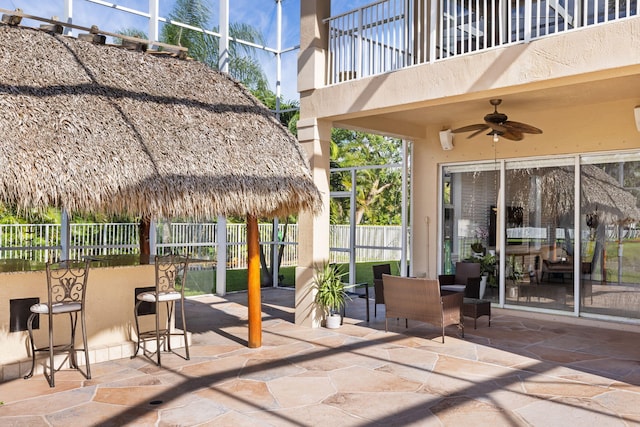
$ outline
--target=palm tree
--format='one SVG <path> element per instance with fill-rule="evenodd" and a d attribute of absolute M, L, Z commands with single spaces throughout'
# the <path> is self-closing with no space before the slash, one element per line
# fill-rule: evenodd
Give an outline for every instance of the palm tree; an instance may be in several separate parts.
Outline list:
<path fill-rule="evenodd" d="M 259 90 L 268 88 L 268 81 L 259 61 L 255 56 L 256 48 L 239 43 L 232 39 L 237 39 L 264 46 L 264 38 L 258 30 L 247 24 L 231 23 L 229 30 L 231 40 L 229 48 L 229 74 L 252 90 Z M 187 47 L 190 56 L 208 65 L 214 69 L 218 69 L 219 53 L 219 38 L 202 32 L 191 30 L 171 24 L 163 26 L 161 40 L 166 43 Z M 168 16 L 170 20 L 181 22 L 202 29 L 208 28 L 211 12 L 206 2 L 202 0 L 177 0 L 172 11 Z M 212 31 L 218 32 L 218 28 L 213 26 Z"/>
<path fill-rule="evenodd" d="M 147 35 L 144 31 L 134 28 L 126 28 L 121 30 L 117 31 L 117 33 L 124 36 L 134 37 L 145 40 L 149 38 L 148 37 Z M 122 44 L 123 39 L 114 37 L 114 43 L 117 44 Z"/>
<path fill-rule="evenodd" d="M 169 20 L 180 22 L 194 27 L 203 29 L 207 28 L 211 14 L 211 10 L 206 2 L 202 0 L 177 0 L 172 10 L 168 16 Z M 179 26 L 168 24 L 163 27 L 161 38 L 164 42 L 188 48 L 192 56 L 198 59 L 201 54 L 199 48 L 203 47 L 203 39 L 207 36 L 202 32 L 189 30 Z"/>

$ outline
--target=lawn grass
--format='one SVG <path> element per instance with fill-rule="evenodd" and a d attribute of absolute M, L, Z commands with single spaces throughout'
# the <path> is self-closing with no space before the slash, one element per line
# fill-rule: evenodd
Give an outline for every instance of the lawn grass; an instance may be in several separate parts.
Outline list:
<path fill-rule="evenodd" d="M 204 294 L 215 293 L 216 273 L 213 267 L 201 270 L 191 270 L 188 274 L 185 295 L 191 296 Z M 622 277 L 622 281 L 626 283 L 640 283 L 640 240 L 625 240 Z M 243 291 L 247 290 L 247 270 L 226 270 L 226 292 Z M 617 281 L 617 252 L 618 246 L 616 242 L 607 242 L 607 259 L 606 263 L 608 280 Z M 386 262 L 365 262 L 356 264 L 356 283 L 366 282 L 373 284 L 372 266 Z M 290 287 L 295 287 L 295 267 L 284 267 L 279 271 L 283 278 L 279 286 Z M 391 265 L 391 272 L 395 275 L 399 275 L 399 261 L 388 261 Z M 343 271 L 348 271 L 348 264 L 338 264 Z M 348 274 L 343 281 L 348 282 Z M 593 255 L 589 253 L 588 260 Z"/>
<path fill-rule="evenodd" d="M 187 285 L 185 291 L 185 296 L 192 296 L 213 293 L 215 293 L 216 279 L 216 272 L 214 268 L 208 268 L 206 269 L 189 271 L 187 278 Z M 230 292 L 247 290 L 247 269 L 239 270 L 227 270 L 226 275 L 226 291 Z M 372 266 L 386 262 L 376 262 L 356 263 L 356 283 L 366 282 L 372 284 L 373 282 Z M 285 267 L 280 269 L 280 273 L 283 277 L 280 286 L 289 287 L 295 287 L 295 267 Z M 395 275 L 399 274 L 399 261 L 388 261 L 391 265 L 391 272 Z M 343 271 L 348 272 L 348 264 L 337 264 Z M 344 278 L 345 283 L 348 281 L 348 273 Z"/>

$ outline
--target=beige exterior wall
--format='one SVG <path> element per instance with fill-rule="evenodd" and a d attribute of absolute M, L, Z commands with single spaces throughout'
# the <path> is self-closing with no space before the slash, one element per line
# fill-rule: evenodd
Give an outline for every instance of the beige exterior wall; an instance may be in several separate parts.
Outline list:
<path fill-rule="evenodd" d="M 423 218 L 429 217 L 431 225 L 429 233 L 429 275 L 434 278 L 437 273 L 436 258 L 438 247 L 437 234 L 441 216 L 438 204 L 432 202 L 438 199 L 441 186 L 440 169 L 441 164 L 476 161 L 488 161 L 537 157 L 573 156 L 578 153 L 607 152 L 614 150 L 632 151 L 640 149 L 640 134 L 635 124 L 632 104 L 623 99 L 619 101 L 588 105 L 577 105 L 573 107 L 526 113 L 523 117 L 514 116 L 513 120 L 527 122 L 544 130 L 543 135 L 526 135 L 524 140 L 517 142 L 501 139 L 494 145 L 490 136 L 480 135 L 471 139 L 466 138 L 468 134 L 456 134 L 453 140 L 454 148 L 448 152 L 441 148 L 438 133 L 440 129 L 432 127 L 427 130 L 428 138 L 414 141 L 414 195 L 414 251 L 411 257 L 414 265 L 414 275 L 421 276 L 427 272 L 426 263 L 427 247 L 424 243 L 426 235 Z M 452 123 L 454 128 L 468 123 Z M 509 113 L 506 107 L 501 110 Z"/>
<path fill-rule="evenodd" d="M 360 118 L 375 117 L 389 120 L 377 124 L 371 119 L 372 128 L 393 128 L 393 122 L 407 123 L 423 129 L 429 124 L 448 124 L 452 116 L 469 115 L 475 112 L 471 107 L 482 104 L 463 105 L 476 100 L 485 103 L 490 98 L 502 98 L 515 94 L 529 103 L 521 108 L 541 108 L 547 99 L 556 101 L 556 105 L 566 106 L 585 99 L 596 101 L 611 100 L 633 96 L 629 91 L 629 84 L 637 86 L 637 77 L 640 73 L 640 49 L 634 48 L 640 44 L 640 17 L 538 39 L 527 44 L 519 44 L 452 58 L 359 80 L 323 87 L 318 84 L 313 92 L 301 93 L 301 117 L 329 118 L 338 123 Z M 411 128 L 407 136 L 420 137 L 418 129 Z M 308 79 L 301 67 L 299 79 Z M 301 60 L 309 56 L 300 51 Z M 402 111 L 403 115 L 388 115 Z M 430 114 L 417 115 L 423 111 Z"/>
<path fill-rule="evenodd" d="M 398 137 L 413 141 L 414 153 L 412 171 L 414 222 L 412 226 L 413 245 L 412 266 L 414 275 L 434 277 L 437 273 L 438 231 L 440 224 L 439 197 L 441 164 L 451 163 L 565 155 L 616 150 L 640 150 L 640 134 L 634 119 L 634 107 L 640 105 L 640 17 L 638 17 L 554 35 L 527 43 L 501 47 L 395 71 L 372 77 L 328 86 L 317 76 L 320 57 L 326 55 L 327 38 L 315 20 L 304 14 L 319 13 L 327 17 L 329 0 L 312 0 L 303 11 L 299 77 L 301 96 L 301 120 L 329 122 L 333 126 Z M 491 137 L 482 135 L 466 140 L 467 134 L 455 134 L 453 151 L 443 151 L 439 141 L 438 131 L 482 122 L 484 115 L 494 110 L 488 101 L 493 98 L 504 100 L 497 110 L 508 115 L 510 120 L 527 123 L 542 129 L 543 135 L 525 135 L 525 140 L 517 142 L 502 139 L 494 146 Z M 316 165 L 313 173 L 326 173 Z M 328 158 L 323 168 L 328 170 Z"/>
<path fill-rule="evenodd" d="M 86 311 L 87 331 L 91 362 L 98 362 L 132 356 L 134 348 L 135 331 L 134 316 L 135 288 L 154 286 L 154 265 L 136 266 L 90 268 L 86 298 Z M 29 345 L 27 331 L 9 332 L 10 300 L 15 299 L 39 297 L 41 302 L 46 302 L 47 298 L 46 276 L 44 271 L 0 273 L 0 301 L 4 302 L 0 307 L 0 377 L 0 381 L 17 378 L 27 373 L 30 366 L 30 354 L 27 350 Z M 68 316 L 56 315 L 54 325 L 55 343 L 69 342 L 70 333 Z M 34 330 L 35 346 L 44 346 L 48 341 L 48 326 L 47 317 L 40 315 L 40 329 Z M 154 315 L 140 317 L 142 330 L 155 329 Z M 82 336 L 79 329 L 76 334 L 76 344 L 82 347 Z"/>
<path fill-rule="evenodd" d="M 295 323 L 300 325 L 319 327 L 324 316 L 314 303 L 316 292 L 313 283 L 315 270 L 329 260 L 329 209 L 325 208 L 319 215 L 312 215 L 307 212 L 302 212 L 299 217 L 298 256 L 298 265 L 296 272 L 295 308 L 296 310 Z M 321 194 L 323 206 L 327 207 L 329 203 L 329 175 L 327 166 L 330 156 L 331 123 L 327 121 L 306 120 L 302 119 L 298 123 L 298 137 L 306 151 L 315 182 Z"/>

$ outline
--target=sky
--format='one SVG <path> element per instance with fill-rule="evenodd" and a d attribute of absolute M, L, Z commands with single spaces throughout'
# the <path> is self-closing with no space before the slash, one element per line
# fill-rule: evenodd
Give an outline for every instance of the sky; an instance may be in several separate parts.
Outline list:
<path fill-rule="evenodd" d="M 73 0 L 73 24 L 88 27 L 96 25 L 102 30 L 112 32 L 130 28 L 136 28 L 148 33 L 148 19 L 85 0 Z M 277 8 L 275 0 L 229 0 L 230 22 L 246 23 L 261 31 L 268 47 L 276 49 L 276 14 Z M 64 15 L 64 0 L 0 0 L 0 8 L 11 10 L 19 7 L 24 13 L 46 18 L 57 16 L 61 19 Z M 300 0 L 282 0 L 282 49 L 299 46 Z M 282 70 L 281 93 L 285 100 L 299 100 L 296 85 L 298 49 L 282 55 Z M 276 64 L 275 55 L 265 52 L 257 55 L 268 78 L 271 90 L 276 91 Z M 332 0 L 332 16 L 373 2 L 373 0 Z M 102 3 L 114 4 L 147 13 L 149 8 L 149 0 L 98 0 Z M 159 14 L 166 18 L 174 7 L 175 0 L 159 0 Z M 211 28 L 218 26 L 219 0 L 207 0 L 212 12 Z M 38 27 L 42 23 L 33 21 L 23 21 L 23 25 Z M 73 31 L 76 36 L 78 31 Z"/>

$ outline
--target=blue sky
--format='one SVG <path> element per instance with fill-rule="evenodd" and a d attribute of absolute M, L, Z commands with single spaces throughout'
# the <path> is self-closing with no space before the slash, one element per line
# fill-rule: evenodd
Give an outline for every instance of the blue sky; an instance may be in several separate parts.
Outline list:
<path fill-rule="evenodd" d="M 93 24 L 106 31 L 115 32 L 127 28 L 138 28 L 148 33 L 148 19 L 83 0 L 73 0 L 73 24 L 89 27 Z M 230 0 L 230 21 L 246 23 L 262 31 L 267 45 L 276 48 L 276 0 Z M 64 14 L 64 0 L 0 0 L 0 8 L 12 10 L 20 7 L 24 13 L 49 18 L 56 16 L 61 18 Z M 305 0 L 282 0 L 283 22 L 282 48 L 287 48 L 299 45 L 299 26 L 300 2 Z M 282 73 L 282 94 L 286 100 L 298 100 L 296 88 L 297 58 L 298 50 L 283 54 Z M 269 79 L 271 89 L 275 91 L 275 72 L 276 62 L 273 54 L 263 53 L 258 56 Z M 332 14 L 338 14 L 374 1 L 372 0 L 332 0 Z M 141 11 L 148 12 L 149 0 L 106 0 L 106 2 Z M 167 17 L 174 6 L 175 0 L 159 0 L 160 16 Z M 212 28 L 218 26 L 218 18 L 219 0 L 208 0 L 213 15 L 210 24 Z M 25 25 L 36 26 L 40 24 L 29 21 Z"/>

